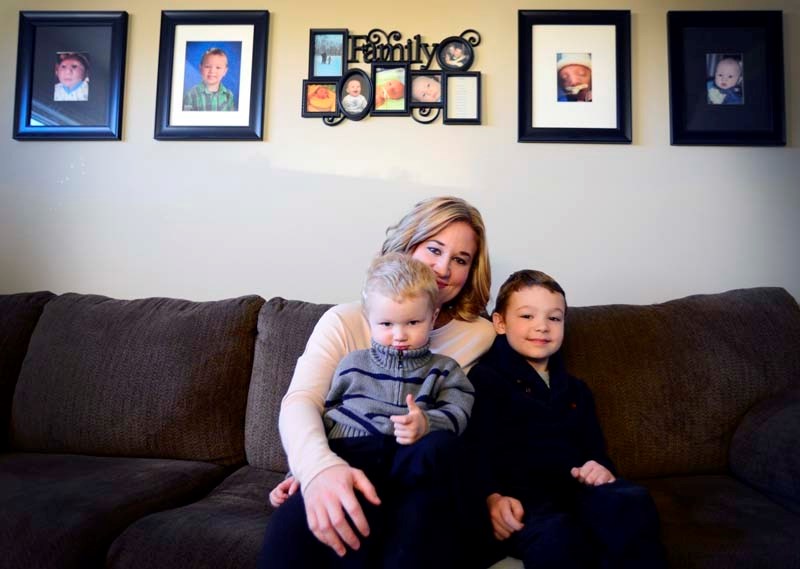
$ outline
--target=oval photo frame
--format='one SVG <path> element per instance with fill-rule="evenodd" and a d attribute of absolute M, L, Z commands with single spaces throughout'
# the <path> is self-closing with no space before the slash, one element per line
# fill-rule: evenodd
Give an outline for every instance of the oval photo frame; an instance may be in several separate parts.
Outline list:
<path fill-rule="evenodd" d="M 372 82 L 368 74 L 364 71 L 360 69 L 350 69 L 341 78 L 337 89 L 339 101 L 339 108 L 342 114 L 347 118 L 354 121 L 362 120 L 371 111 L 373 98 L 373 87 Z M 354 80 L 359 82 L 360 88 L 358 95 L 348 91 L 348 84 Z M 360 103 L 360 98 L 366 99 L 364 103 Z"/>
<path fill-rule="evenodd" d="M 459 36 L 452 36 L 445 39 L 439 44 L 436 55 L 438 63 L 441 69 L 453 71 L 467 71 L 471 66 L 474 60 L 474 53 L 473 48 L 469 41 Z"/>

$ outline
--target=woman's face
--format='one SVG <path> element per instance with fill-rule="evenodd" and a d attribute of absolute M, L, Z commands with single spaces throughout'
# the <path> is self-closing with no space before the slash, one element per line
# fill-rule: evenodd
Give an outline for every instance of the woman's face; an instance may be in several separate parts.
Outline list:
<path fill-rule="evenodd" d="M 443 230 L 416 246 L 412 253 L 412 257 L 423 262 L 432 268 L 435 274 L 439 290 L 438 305 L 440 307 L 455 298 L 461 291 L 469 277 L 471 268 L 474 262 L 477 249 L 477 237 L 471 226 L 465 222 L 456 222 L 450 224 Z"/>

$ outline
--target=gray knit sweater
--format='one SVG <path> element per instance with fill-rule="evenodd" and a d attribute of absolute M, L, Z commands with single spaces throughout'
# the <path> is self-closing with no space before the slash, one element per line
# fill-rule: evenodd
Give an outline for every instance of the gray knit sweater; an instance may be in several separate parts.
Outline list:
<path fill-rule="evenodd" d="M 325 405 L 324 422 L 329 439 L 376 435 L 393 435 L 394 428 L 389 416 L 407 414 L 406 396 L 409 392 L 414 396 L 416 403 L 427 416 L 430 431 L 448 430 L 459 435 L 465 430 L 474 400 L 474 390 L 457 362 L 449 357 L 431 353 L 428 346 L 419 349 L 402 351 L 373 342 L 370 349 L 353 351 L 344 357 L 337 368 Z"/>

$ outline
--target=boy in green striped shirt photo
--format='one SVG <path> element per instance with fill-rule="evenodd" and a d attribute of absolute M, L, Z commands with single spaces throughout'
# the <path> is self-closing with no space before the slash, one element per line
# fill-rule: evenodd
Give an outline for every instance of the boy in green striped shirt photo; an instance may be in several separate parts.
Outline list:
<path fill-rule="evenodd" d="M 191 88 L 184 96 L 183 111 L 236 111 L 236 102 L 233 92 L 222 84 L 222 80 L 228 72 L 228 58 L 224 51 L 217 47 L 212 47 L 203 54 L 199 67 L 202 82 Z"/>

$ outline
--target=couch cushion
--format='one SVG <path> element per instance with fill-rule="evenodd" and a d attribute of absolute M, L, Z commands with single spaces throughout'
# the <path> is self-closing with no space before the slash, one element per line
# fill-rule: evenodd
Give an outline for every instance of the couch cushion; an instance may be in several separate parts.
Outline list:
<path fill-rule="evenodd" d="M 254 295 L 213 302 L 193 302 L 175 299 L 155 298 L 126 301 L 91 295 L 65 294 L 49 302 L 32 337 L 20 375 L 12 409 L 12 445 L 16 450 L 203 460 L 222 464 L 241 463 L 244 458 L 244 414 L 253 356 L 257 316 L 264 299 Z"/>
<path fill-rule="evenodd" d="M 800 386 L 800 309 L 792 296 L 780 288 L 755 288 L 710 295 L 699 295 L 650 306 L 612 305 L 569 309 L 564 350 L 569 370 L 586 381 L 593 390 L 610 453 L 623 475 L 629 478 L 678 474 L 727 472 L 727 456 L 732 434 L 744 414 L 755 403 L 791 385 Z"/>
<path fill-rule="evenodd" d="M 0 296 L 0 450 L 6 449 L 8 442 L 8 430 L 13 396 L 22 363 L 26 353 L 31 336 L 45 304 L 55 295 L 50 292 L 35 292 Z"/>
<path fill-rule="evenodd" d="M 108 557 L 107 568 L 156 569 L 185 567 L 190 568 L 238 569 L 255 568 L 271 509 L 267 504 L 269 490 L 283 478 L 282 474 L 246 466 L 235 472 L 206 497 L 199 501 L 183 507 L 150 515 L 134 523 L 112 544 Z"/>
<path fill-rule="evenodd" d="M 28 453 L 0 454 L 0 510 L 3 520 L 0 524 L 0 548 L 3 567 L 32 568 L 57 567 L 61 569 L 103 567 L 106 551 L 115 537 L 134 521 L 149 513 L 178 506 L 200 497 L 222 479 L 226 473 L 225 467 L 204 462 Z"/>
<path fill-rule="evenodd" d="M 765 567 L 800 567 L 800 550 L 797 546 L 797 537 L 800 533 L 800 518 L 732 477 L 721 475 L 683 477 L 642 481 L 652 494 L 661 518 L 662 540 L 667 550 L 669 566 L 684 569 L 735 569 Z"/>
<path fill-rule="evenodd" d="M 304 350 L 307 340 L 320 317 L 332 306 L 274 298 L 262 306 L 258 321 L 258 334 L 247 406 L 245 437 L 247 460 L 250 465 L 276 471 L 286 471 L 288 467 L 278 431 L 278 418 L 281 400 L 289 385 L 297 360 Z"/>

